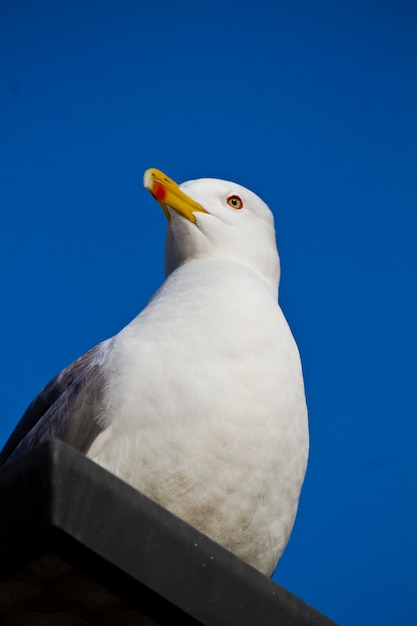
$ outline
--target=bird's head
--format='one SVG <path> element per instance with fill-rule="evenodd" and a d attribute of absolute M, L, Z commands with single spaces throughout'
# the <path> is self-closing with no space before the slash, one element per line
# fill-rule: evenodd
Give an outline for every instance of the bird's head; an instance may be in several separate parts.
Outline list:
<path fill-rule="evenodd" d="M 179 185 L 157 169 L 148 169 L 144 176 L 144 185 L 161 205 L 169 222 L 167 236 L 165 270 L 167 275 L 184 263 L 193 260 L 205 258 L 232 260 L 246 265 L 263 277 L 273 290 L 277 292 L 280 275 L 280 266 L 275 237 L 274 219 L 269 207 L 253 192 L 235 183 L 217 179 L 207 178 L 189 181 Z"/>

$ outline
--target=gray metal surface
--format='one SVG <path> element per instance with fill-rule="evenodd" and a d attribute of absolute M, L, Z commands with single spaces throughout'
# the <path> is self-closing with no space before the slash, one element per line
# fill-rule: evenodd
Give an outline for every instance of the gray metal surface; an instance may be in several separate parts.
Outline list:
<path fill-rule="evenodd" d="M 334 623 L 199 532 L 79 453 L 60 441 L 52 439 L 0 469 L 0 624 L 11 623 L 20 609 L 31 611 L 27 623 L 35 623 L 33 610 L 45 614 L 68 610 L 64 624 L 111 624 L 113 613 L 119 607 L 116 624 L 202 624 L 206 626 L 305 626 L 330 626 Z M 54 585 L 44 585 L 38 578 L 31 587 L 46 589 L 43 595 L 33 602 L 20 600 L 16 591 L 14 609 L 10 604 L 10 582 L 28 582 L 33 572 L 45 572 L 45 566 L 52 561 L 58 573 L 67 570 L 66 576 L 56 575 Z M 108 600 L 87 603 L 85 586 L 97 585 L 96 596 Z M 73 593 L 76 577 L 85 583 L 78 585 L 79 597 Z M 50 589 L 60 590 L 53 598 L 47 596 Z"/>

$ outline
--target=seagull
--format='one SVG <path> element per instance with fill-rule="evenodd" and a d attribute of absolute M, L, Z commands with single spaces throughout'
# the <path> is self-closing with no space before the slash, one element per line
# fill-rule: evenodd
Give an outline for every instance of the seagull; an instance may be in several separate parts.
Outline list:
<path fill-rule="evenodd" d="M 280 266 L 272 211 L 257 195 L 236 183 L 208 178 L 189 181 L 180 185 L 153 167 L 144 173 L 144 186 L 160 204 L 168 220 L 165 261 L 165 281 L 138 316 L 114 336 L 89 350 L 55 377 L 31 403 L 0 454 L 0 463 L 8 462 L 50 438 L 58 438 L 89 457 L 268 576 L 272 574 L 289 538 L 294 522 L 307 463 L 309 443 L 308 422 L 302 368 L 298 348 L 278 302 Z"/>

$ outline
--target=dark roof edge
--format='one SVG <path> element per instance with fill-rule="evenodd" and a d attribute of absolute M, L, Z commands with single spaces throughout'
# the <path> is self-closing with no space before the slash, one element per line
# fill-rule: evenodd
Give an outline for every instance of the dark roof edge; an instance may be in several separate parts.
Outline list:
<path fill-rule="evenodd" d="M 0 517 L 0 560 L 2 569 L 25 558 L 26 553 L 35 554 L 49 537 L 60 535 L 67 538 L 67 545 L 76 543 L 98 559 L 174 605 L 202 624 L 252 626 L 259 624 L 266 626 L 288 625 L 331 626 L 333 622 L 186 523 L 61 441 L 50 440 L 0 469 L 1 510 Z"/>

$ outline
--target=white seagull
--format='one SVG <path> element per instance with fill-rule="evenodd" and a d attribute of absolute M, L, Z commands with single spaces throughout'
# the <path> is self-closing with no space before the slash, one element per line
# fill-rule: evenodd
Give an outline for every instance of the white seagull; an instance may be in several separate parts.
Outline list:
<path fill-rule="evenodd" d="M 277 300 L 280 271 L 273 216 L 267 205 L 254 193 L 237 184 L 217 179 L 198 179 L 179 185 L 157 169 L 148 169 L 144 176 L 144 185 L 161 205 L 168 219 L 166 254 L 166 280 L 141 313 L 115 336 L 94 347 L 57 375 L 36 397 L 13 432 L 0 457 L 2 464 L 49 438 L 58 437 L 127 482 L 264 573 L 271 576 L 289 538 L 295 518 L 308 457 L 308 425 L 302 370 L 297 347 Z"/>

